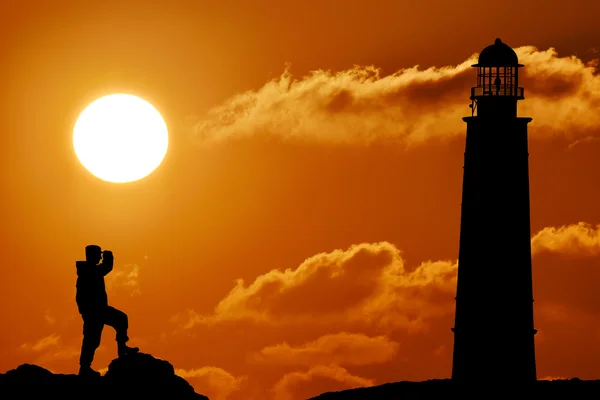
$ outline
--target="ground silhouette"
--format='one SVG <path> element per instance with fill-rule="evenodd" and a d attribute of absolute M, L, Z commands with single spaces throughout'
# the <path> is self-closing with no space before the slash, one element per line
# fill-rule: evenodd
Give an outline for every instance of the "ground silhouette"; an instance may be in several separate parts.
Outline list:
<path fill-rule="evenodd" d="M 308 400 L 352 400 L 417 399 L 421 400 L 432 399 L 465 398 L 472 399 L 501 398 L 507 396 L 521 397 L 525 395 L 531 398 L 556 399 L 585 399 L 594 397 L 600 394 L 600 380 L 583 381 L 577 378 L 558 380 L 551 381 L 541 380 L 525 385 L 511 383 L 507 380 L 499 379 L 465 385 L 458 384 L 449 379 L 437 379 L 420 382 L 413 382 L 405 381 L 385 384 L 378 386 L 345 390 L 337 392 L 326 392 Z"/>
<path fill-rule="evenodd" d="M 19 399 L 59 399 L 63 400 L 78 399 L 116 399 L 120 400 L 135 399 L 208 400 L 208 397 L 196 393 L 191 385 L 184 379 L 175 375 L 173 366 L 169 362 L 155 358 L 149 354 L 139 353 L 115 359 L 110 363 L 108 370 L 104 376 L 80 376 L 72 374 L 55 374 L 37 365 L 25 364 L 0 375 L 0 398 L 4 400 Z"/>

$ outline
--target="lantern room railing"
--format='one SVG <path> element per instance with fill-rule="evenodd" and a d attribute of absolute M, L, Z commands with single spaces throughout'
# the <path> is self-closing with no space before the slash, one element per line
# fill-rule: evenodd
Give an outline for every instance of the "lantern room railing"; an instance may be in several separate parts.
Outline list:
<path fill-rule="evenodd" d="M 492 85 L 483 85 L 471 88 L 471 98 L 477 97 L 498 96 L 505 96 L 515 97 L 519 99 L 524 99 L 524 88 L 520 87 L 513 86 L 509 86 L 501 84 L 500 86 Z"/>

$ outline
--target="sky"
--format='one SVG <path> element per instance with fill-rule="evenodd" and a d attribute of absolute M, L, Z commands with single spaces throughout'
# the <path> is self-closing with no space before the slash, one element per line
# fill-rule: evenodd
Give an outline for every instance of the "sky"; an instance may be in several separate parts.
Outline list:
<path fill-rule="evenodd" d="M 284 1 L 68 1 L 3 1 L 0 11 L 0 137 L 2 237 L 0 244 L 0 372 L 31 362 L 55 372 L 76 373 L 83 326 L 75 304 L 75 261 L 84 258 L 84 246 L 93 243 L 115 252 L 115 270 L 106 277 L 110 303 L 129 314 L 131 345 L 173 364 L 178 374 L 212 400 L 260 399 L 297 400 L 328 391 L 400 381 L 450 377 L 451 370 L 464 143 L 470 88 L 476 85 L 475 61 L 479 52 L 498 37 L 516 50 L 523 67 L 520 82 L 526 93 L 518 114 L 534 118 L 529 127 L 531 222 L 538 378 L 600 379 L 600 297 L 595 290 L 600 279 L 600 99 L 598 1 L 526 1 L 506 0 L 497 6 L 471 1 Z M 169 150 L 161 166 L 145 179 L 127 184 L 106 183 L 87 172 L 74 153 L 71 134 L 78 115 L 92 100 L 110 93 L 131 93 L 150 101 L 162 114 L 169 128 Z M 93 367 L 102 371 L 116 355 L 113 329 L 106 327 Z"/>

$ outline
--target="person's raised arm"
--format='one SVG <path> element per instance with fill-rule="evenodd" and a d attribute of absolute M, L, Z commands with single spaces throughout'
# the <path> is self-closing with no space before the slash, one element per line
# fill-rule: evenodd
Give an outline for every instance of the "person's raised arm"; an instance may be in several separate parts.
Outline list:
<path fill-rule="evenodd" d="M 112 271 L 114 262 L 114 257 L 111 251 L 107 250 L 103 252 L 103 260 L 101 264 L 99 266 L 100 271 L 103 276 L 105 276 L 110 272 Z"/>

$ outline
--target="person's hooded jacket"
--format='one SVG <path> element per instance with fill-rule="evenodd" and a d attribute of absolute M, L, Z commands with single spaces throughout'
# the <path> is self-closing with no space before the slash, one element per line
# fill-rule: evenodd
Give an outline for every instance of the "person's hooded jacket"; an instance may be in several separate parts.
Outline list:
<path fill-rule="evenodd" d="M 86 261 L 76 261 L 77 277 L 78 275 L 76 286 L 77 290 L 76 295 L 76 301 L 80 314 L 84 315 L 101 311 L 108 306 L 108 299 L 106 291 L 104 278 L 113 268 L 113 261 L 112 254 L 105 252 L 103 262 L 98 265 L 93 265 Z"/>

